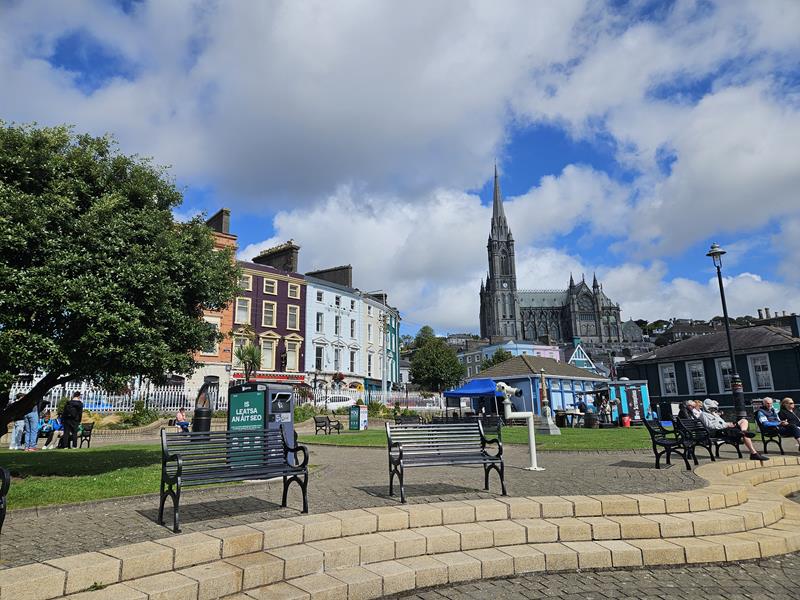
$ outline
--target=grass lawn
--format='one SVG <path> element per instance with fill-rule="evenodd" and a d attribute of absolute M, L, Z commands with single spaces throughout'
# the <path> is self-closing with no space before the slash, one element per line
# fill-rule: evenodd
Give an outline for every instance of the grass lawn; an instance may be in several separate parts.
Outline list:
<path fill-rule="evenodd" d="M 645 428 L 623 428 L 605 429 L 561 428 L 561 436 L 552 436 L 536 435 L 537 450 L 614 450 L 650 448 L 650 438 Z M 344 431 L 340 435 L 334 434 L 326 436 L 321 435 L 300 435 L 300 441 L 304 443 L 367 447 L 386 447 L 386 434 L 384 428 L 356 432 Z M 528 444 L 528 427 L 503 427 L 502 436 L 504 444 Z"/>
<path fill-rule="evenodd" d="M 12 482 L 8 497 L 9 509 L 86 501 L 159 492 L 161 471 L 161 450 L 159 444 L 147 445 L 117 445 L 77 450 L 52 450 L 29 453 L 18 451 L 0 450 L 0 464 L 11 471 Z"/>

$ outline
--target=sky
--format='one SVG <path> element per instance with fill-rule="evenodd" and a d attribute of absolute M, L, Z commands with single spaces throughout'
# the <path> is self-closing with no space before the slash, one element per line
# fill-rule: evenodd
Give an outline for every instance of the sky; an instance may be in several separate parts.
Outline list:
<path fill-rule="evenodd" d="M 123 152 L 148 156 L 169 170 L 186 197 L 175 218 L 184 219 L 229 207 L 241 258 L 250 259 L 263 249 L 292 238 L 300 247 L 300 271 L 352 263 L 356 288 L 386 291 L 403 316 L 403 332 L 413 333 L 427 323 L 438 332 L 478 332 L 479 285 L 486 272 L 493 171 L 497 163 L 509 223 L 516 241 L 518 289 L 565 289 L 570 276 L 597 274 L 607 295 L 621 304 L 623 319 L 708 318 L 721 313 L 715 270 L 705 254 L 713 241 L 728 250 L 722 264 L 731 315 L 755 314 L 758 308 L 800 313 L 800 2 L 794 0 L 485 2 L 418 0 L 403 3 L 370 0 L 239 2 L 0 0 L 0 121 L 75 126 L 75 131 L 115 135 Z"/>

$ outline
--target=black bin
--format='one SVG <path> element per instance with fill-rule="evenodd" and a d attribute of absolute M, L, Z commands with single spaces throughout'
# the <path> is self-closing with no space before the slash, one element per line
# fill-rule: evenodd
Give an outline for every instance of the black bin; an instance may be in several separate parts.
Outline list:
<path fill-rule="evenodd" d="M 555 417 L 555 423 L 557 427 L 562 428 L 567 427 L 566 416 L 565 411 L 557 410 Z"/>
<path fill-rule="evenodd" d="M 192 432 L 210 432 L 211 428 L 212 410 L 209 408 L 195 408 L 195 409 L 192 421 Z"/>
<path fill-rule="evenodd" d="M 590 413 L 586 412 L 584 416 L 584 428 L 597 428 L 598 426 L 597 417 L 595 413 Z"/>

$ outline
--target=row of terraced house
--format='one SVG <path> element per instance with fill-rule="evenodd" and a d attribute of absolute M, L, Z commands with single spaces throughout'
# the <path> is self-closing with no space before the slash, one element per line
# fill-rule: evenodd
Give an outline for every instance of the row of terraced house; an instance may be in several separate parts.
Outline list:
<path fill-rule="evenodd" d="M 244 374 L 235 356 L 236 347 L 254 342 L 261 350 L 261 368 L 250 378 L 258 381 L 306 384 L 314 388 L 369 390 L 391 389 L 399 383 L 399 311 L 389 305 L 385 292 L 365 292 L 353 287 L 351 265 L 346 265 L 300 274 L 298 270 L 299 246 L 290 241 L 266 250 L 249 260 L 237 260 L 241 273 L 238 293 L 233 303 L 222 311 L 206 311 L 204 319 L 215 325 L 224 336 L 221 342 L 200 352 L 196 357 L 201 366 L 188 380 L 189 387 L 198 387 L 205 381 L 218 381 L 222 388 L 244 379 Z M 207 221 L 214 235 L 216 248 L 237 248 L 237 236 L 230 233 L 230 212 L 223 208 Z"/>

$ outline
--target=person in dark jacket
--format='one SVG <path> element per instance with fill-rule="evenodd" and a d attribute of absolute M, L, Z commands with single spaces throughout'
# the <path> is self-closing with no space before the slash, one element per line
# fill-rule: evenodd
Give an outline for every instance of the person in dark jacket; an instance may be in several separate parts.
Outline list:
<path fill-rule="evenodd" d="M 784 426 L 787 430 L 791 427 L 791 432 L 798 445 L 798 451 L 800 451 L 800 418 L 794 411 L 795 405 L 792 398 L 786 397 L 781 402 L 781 408 L 778 414 L 780 421 L 785 424 Z"/>
<path fill-rule="evenodd" d="M 83 411 L 83 405 L 80 392 L 75 392 L 70 400 L 66 404 L 62 418 L 63 431 L 62 442 L 64 448 L 77 448 L 78 442 L 78 429 L 81 422 Z"/>

